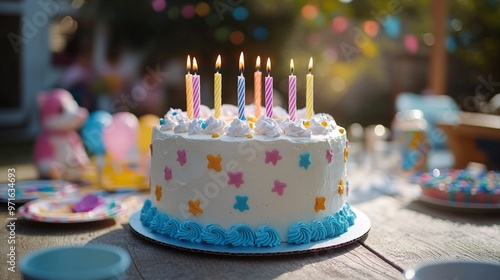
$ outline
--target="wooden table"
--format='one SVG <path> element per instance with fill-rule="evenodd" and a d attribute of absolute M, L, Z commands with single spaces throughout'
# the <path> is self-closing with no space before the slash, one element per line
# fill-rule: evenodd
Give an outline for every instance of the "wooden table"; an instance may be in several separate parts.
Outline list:
<path fill-rule="evenodd" d="M 232 257 L 188 252 L 158 245 L 142 238 L 134 233 L 128 223 L 129 215 L 140 207 L 140 202 L 132 199 L 129 203 L 131 208 L 128 214 L 114 219 L 98 222 L 78 224 L 44 224 L 20 219 L 16 221 L 16 253 L 17 261 L 30 251 L 54 246 L 96 244 L 108 244 L 120 247 L 128 251 L 132 259 L 132 264 L 127 272 L 128 279 L 275 279 L 402 279 L 404 270 L 423 262 L 441 260 L 476 260 L 500 263 L 500 213 L 460 213 L 448 212 L 441 208 L 432 207 L 416 200 L 407 191 L 412 187 L 406 183 L 399 186 L 400 194 L 396 196 L 381 195 L 367 201 L 353 205 L 368 215 L 372 223 L 372 227 L 366 238 L 348 246 L 319 252 L 285 256 L 251 257 Z M 3 227 L 1 236 L 0 279 L 13 279 L 20 278 L 20 274 L 7 271 L 7 228 Z M 35 176 L 33 165 L 25 164 L 15 165 L 19 179 L 29 179 Z M 7 223 L 7 204 L 1 204 L 0 218 L 3 223 Z M 1 181 L 5 181 L 8 166 L 0 166 Z"/>

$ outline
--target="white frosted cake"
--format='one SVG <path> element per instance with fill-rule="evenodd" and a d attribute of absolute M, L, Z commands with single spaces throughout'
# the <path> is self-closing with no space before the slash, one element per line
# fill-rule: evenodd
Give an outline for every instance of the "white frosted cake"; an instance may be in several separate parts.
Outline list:
<path fill-rule="evenodd" d="M 219 120 L 212 117 L 189 120 L 181 110 L 170 110 L 158 126 L 153 127 L 151 154 L 150 197 L 145 203 L 141 212 L 141 222 L 155 232 L 190 242 L 200 242 L 214 245 L 267 247 L 279 245 L 283 242 L 302 244 L 336 237 L 346 232 L 355 221 L 355 216 L 345 199 L 349 189 L 346 179 L 348 149 L 345 129 L 340 127 L 330 115 L 318 114 L 309 120 L 272 119 L 265 117 L 243 121 L 233 117 L 234 108 L 225 104 L 226 111 Z"/>

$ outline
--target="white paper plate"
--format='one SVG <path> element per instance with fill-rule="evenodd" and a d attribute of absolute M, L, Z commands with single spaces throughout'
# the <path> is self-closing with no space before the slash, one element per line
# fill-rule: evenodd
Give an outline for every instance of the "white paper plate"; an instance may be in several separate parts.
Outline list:
<path fill-rule="evenodd" d="M 471 203 L 464 203 L 449 201 L 442 200 L 427 196 L 421 193 L 419 199 L 419 200 L 436 206 L 445 208 L 449 210 L 460 212 L 492 212 L 500 210 L 500 204 L 493 204 Z"/>
<path fill-rule="evenodd" d="M 40 199 L 32 201 L 20 207 L 18 212 L 24 219 L 50 223 L 75 223 L 96 221 L 103 220 L 115 217 L 125 211 L 124 205 L 118 200 L 110 198 L 104 198 L 104 202 L 102 204 L 90 211 L 86 212 L 73 213 L 71 210 L 72 205 L 81 200 L 82 196 L 75 196 L 77 197 L 63 198 L 65 199 L 50 198 Z"/>
<path fill-rule="evenodd" d="M 354 225 L 351 226 L 346 233 L 334 238 L 315 242 L 311 242 L 307 244 L 294 245 L 285 243 L 275 247 L 239 247 L 211 245 L 203 243 L 196 243 L 173 238 L 154 232 L 150 229 L 144 226 L 140 220 L 140 211 L 133 214 L 130 218 L 130 226 L 137 234 L 149 240 L 159 244 L 184 250 L 222 255 L 238 255 L 242 256 L 255 255 L 280 255 L 295 254 L 311 252 L 336 248 L 350 244 L 363 238 L 369 232 L 371 225 L 371 221 L 363 212 L 351 206 L 351 208 L 357 216 Z"/>
<path fill-rule="evenodd" d="M 15 196 L 12 196 L 12 192 L 9 192 L 10 187 L 8 183 L 0 184 L 0 202 L 7 202 L 10 198 L 13 203 L 24 203 L 36 199 L 41 198 L 59 196 L 57 197 L 71 195 L 77 193 L 77 186 L 67 181 L 57 180 L 30 180 L 28 181 L 21 181 L 15 182 L 13 189 L 15 189 Z"/>

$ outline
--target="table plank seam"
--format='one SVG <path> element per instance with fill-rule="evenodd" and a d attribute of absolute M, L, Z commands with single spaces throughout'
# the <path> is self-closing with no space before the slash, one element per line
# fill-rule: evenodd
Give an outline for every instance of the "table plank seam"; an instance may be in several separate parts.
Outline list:
<path fill-rule="evenodd" d="M 364 247 L 369 251 L 391 266 L 397 270 L 402 273 L 404 273 L 404 269 L 403 268 L 387 258 L 373 249 L 369 246 L 360 241 L 357 241 L 360 245 Z"/>

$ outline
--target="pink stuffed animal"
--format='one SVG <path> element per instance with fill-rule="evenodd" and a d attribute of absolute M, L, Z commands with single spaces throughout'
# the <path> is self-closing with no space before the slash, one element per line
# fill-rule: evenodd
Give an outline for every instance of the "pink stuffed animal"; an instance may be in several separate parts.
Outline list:
<path fill-rule="evenodd" d="M 48 92 L 42 92 L 38 98 L 40 111 L 42 130 L 36 140 L 34 152 L 35 161 L 40 177 L 44 178 L 61 179 L 71 181 L 79 180 L 85 166 L 89 163 L 89 159 L 85 151 L 80 137 L 75 130 L 79 129 L 84 123 L 89 115 L 87 109 L 78 106 L 71 94 L 67 91 L 63 89 L 54 89 Z"/>

